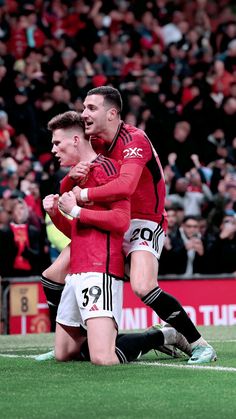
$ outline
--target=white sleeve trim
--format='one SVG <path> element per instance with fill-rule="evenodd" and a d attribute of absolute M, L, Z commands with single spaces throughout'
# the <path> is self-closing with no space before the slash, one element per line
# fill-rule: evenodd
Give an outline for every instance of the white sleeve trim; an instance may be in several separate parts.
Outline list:
<path fill-rule="evenodd" d="M 81 208 L 79 206 L 75 205 L 72 209 L 69 215 L 70 215 L 74 218 L 79 218 L 80 216 Z"/>
<path fill-rule="evenodd" d="M 81 190 L 80 197 L 81 201 L 86 202 L 88 202 L 89 201 L 88 196 L 88 188 L 85 188 Z"/>

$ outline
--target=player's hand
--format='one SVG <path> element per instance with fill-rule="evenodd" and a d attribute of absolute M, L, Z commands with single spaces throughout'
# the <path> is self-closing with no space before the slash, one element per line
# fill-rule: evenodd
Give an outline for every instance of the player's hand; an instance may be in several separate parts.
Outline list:
<path fill-rule="evenodd" d="M 79 186 L 75 186 L 72 190 L 76 198 L 77 203 L 82 203 L 81 199 L 80 195 L 81 197 L 81 190 L 82 190 Z"/>
<path fill-rule="evenodd" d="M 56 214 L 58 210 L 58 205 L 59 195 L 57 194 L 54 195 L 52 194 L 48 195 L 42 200 L 44 210 L 50 215 L 48 216 L 52 216 L 56 215 Z"/>
<path fill-rule="evenodd" d="M 73 192 L 71 190 L 70 192 L 66 192 L 59 198 L 58 205 L 59 209 L 65 213 L 66 214 L 70 214 L 71 211 L 73 207 L 77 205 L 76 198 Z"/>
<path fill-rule="evenodd" d="M 69 172 L 69 177 L 73 179 L 78 181 L 81 185 L 85 183 L 90 170 L 91 163 L 87 162 L 79 162 L 77 165 L 72 167 Z"/>

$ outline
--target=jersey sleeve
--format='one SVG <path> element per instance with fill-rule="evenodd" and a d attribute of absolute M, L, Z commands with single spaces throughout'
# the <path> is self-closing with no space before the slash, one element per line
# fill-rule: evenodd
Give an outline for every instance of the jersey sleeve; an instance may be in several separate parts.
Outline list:
<path fill-rule="evenodd" d="M 129 199 L 126 199 L 114 202 L 110 205 L 110 209 L 102 211 L 96 210 L 92 210 L 85 208 L 81 208 L 80 219 L 81 224 L 91 225 L 103 230 L 106 230 L 123 234 L 126 232 L 129 227 L 130 221 L 130 203 Z"/>
<path fill-rule="evenodd" d="M 129 198 L 134 192 L 138 184 L 143 168 L 139 165 L 130 164 L 126 164 L 121 166 L 120 173 L 119 177 L 104 185 L 93 188 L 88 188 L 88 195 L 89 201 L 100 202 L 109 202 L 119 200 L 125 198 Z"/>
<path fill-rule="evenodd" d="M 136 164 L 142 166 L 140 167 L 144 167 L 151 158 L 152 156 L 152 150 L 150 142 L 148 138 L 142 131 L 139 131 L 130 135 L 132 135 L 132 141 L 125 146 L 124 145 L 123 152 L 123 163 L 121 164 Z"/>
<path fill-rule="evenodd" d="M 133 140 L 126 146 L 124 146 L 123 153 L 123 158 L 119 177 L 105 185 L 94 188 L 88 188 L 88 195 L 89 201 L 99 202 L 104 201 L 104 202 L 117 200 L 131 196 L 135 191 L 141 176 L 143 169 L 152 156 L 152 149 L 149 140 L 143 135 L 139 133 L 133 136 Z"/>
<path fill-rule="evenodd" d="M 72 190 L 75 185 L 76 187 L 76 181 L 69 177 L 68 173 L 61 181 L 60 184 L 60 193 L 61 195 L 66 192 L 68 192 Z"/>

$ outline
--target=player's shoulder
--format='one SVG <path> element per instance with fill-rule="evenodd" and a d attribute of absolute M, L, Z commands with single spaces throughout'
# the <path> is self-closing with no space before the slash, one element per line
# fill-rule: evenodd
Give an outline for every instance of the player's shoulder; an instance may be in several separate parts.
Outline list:
<path fill-rule="evenodd" d="M 123 123 L 120 130 L 120 139 L 127 144 L 129 143 L 137 140 L 142 141 L 148 141 L 148 138 L 145 132 L 141 129 L 129 124 Z"/>
<path fill-rule="evenodd" d="M 120 165 L 116 160 L 109 158 L 106 157 L 102 155 L 98 155 L 92 166 L 93 170 L 93 177 L 96 178 L 97 183 L 99 183 L 103 181 L 110 180 L 113 178 L 115 178 L 119 175 L 120 169 Z"/>

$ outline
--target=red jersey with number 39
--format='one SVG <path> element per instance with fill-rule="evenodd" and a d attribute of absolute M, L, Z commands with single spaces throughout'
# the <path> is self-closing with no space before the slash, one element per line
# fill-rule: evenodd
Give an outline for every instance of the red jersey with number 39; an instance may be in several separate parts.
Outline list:
<path fill-rule="evenodd" d="M 92 204 L 85 204 L 80 213 L 80 219 L 76 219 L 70 220 L 64 217 L 59 211 L 52 219 L 54 223 L 67 237 L 71 238 L 70 273 L 91 272 L 98 272 L 107 273 L 118 278 L 123 278 L 124 272 L 124 256 L 122 251 L 123 235 L 128 228 L 130 216 L 130 204 L 128 199 L 124 199 L 111 204 L 104 203 Z M 117 162 L 100 155 L 93 161 L 87 180 L 84 185 L 86 187 L 92 187 L 106 184 L 119 176 L 119 166 Z M 61 185 L 61 192 L 69 191 L 77 183 L 66 176 Z"/>

